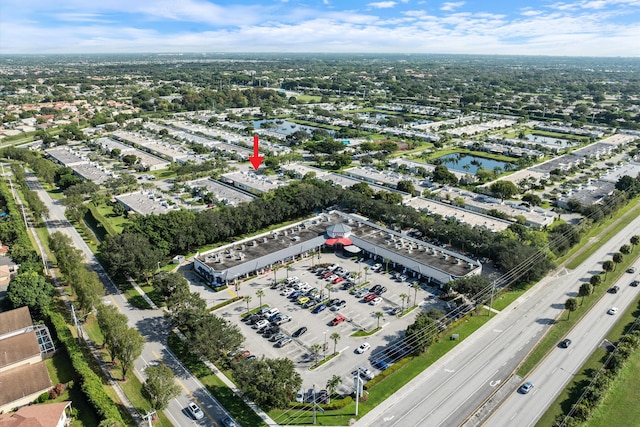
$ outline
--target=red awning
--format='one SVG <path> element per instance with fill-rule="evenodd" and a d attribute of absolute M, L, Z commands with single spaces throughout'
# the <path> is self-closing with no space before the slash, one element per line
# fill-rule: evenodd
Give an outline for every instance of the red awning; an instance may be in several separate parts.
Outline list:
<path fill-rule="evenodd" d="M 344 237 L 340 238 L 330 238 L 326 240 L 325 244 L 331 246 L 335 245 L 336 244 L 347 245 L 351 245 L 352 241 L 348 238 L 347 237 Z"/>

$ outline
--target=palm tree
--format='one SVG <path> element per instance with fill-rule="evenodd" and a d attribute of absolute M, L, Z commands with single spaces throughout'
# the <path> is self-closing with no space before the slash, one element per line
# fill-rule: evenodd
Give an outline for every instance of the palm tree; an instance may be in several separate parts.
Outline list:
<path fill-rule="evenodd" d="M 249 312 L 249 303 L 251 302 L 252 298 L 251 296 L 247 295 L 248 296 L 244 296 L 244 299 L 247 305 L 247 312 Z"/>
<path fill-rule="evenodd" d="M 598 274 L 591 276 L 589 282 L 593 287 L 596 287 L 602 283 L 602 279 L 600 275 Z"/>
<path fill-rule="evenodd" d="M 286 268 L 286 277 L 289 278 L 289 271 L 293 270 L 291 269 L 293 268 L 289 265 L 287 265 Z"/>
<path fill-rule="evenodd" d="M 622 254 L 627 255 L 631 252 L 631 248 L 629 245 L 625 244 L 621 246 L 619 250 Z"/>
<path fill-rule="evenodd" d="M 262 306 L 261 298 L 262 300 L 262 298 L 265 294 L 264 290 L 260 289 L 256 291 L 256 295 L 259 299 L 260 304 L 258 305 Z"/>
<path fill-rule="evenodd" d="M 277 283 L 277 279 L 276 274 L 279 269 L 283 267 L 280 265 L 273 267 L 274 279 L 274 284 Z"/>
<path fill-rule="evenodd" d="M 410 285 L 414 290 L 414 306 L 417 302 L 417 292 L 419 288 L 420 290 L 420 286 L 418 283 L 414 283 Z"/>
<path fill-rule="evenodd" d="M 634 247 L 640 244 L 640 235 L 635 235 L 630 238 L 630 242 Z"/>
<path fill-rule="evenodd" d="M 379 329 L 380 327 L 379 322 L 380 324 L 380 319 L 384 317 L 384 313 L 380 311 L 376 311 L 378 312 L 374 312 L 374 315 L 377 319 L 377 328 L 375 329 Z"/>
<path fill-rule="evenodd" d="M 334 344 L 334 351 L 333 353 L 335 356 L 336 352 L 337 342 L 339 341 L 341 337 L 339 333 L 335 332 L 330 335 L 330 339 L 333 340 Z"/>
<path fill-rule="evenodd" d="M 364 282 L 368 281 L 367 280 L 367 275 L 369 268 L 370 267 L 366 266 L 364 268 Z"/>
<path fill-rule="evenodd" d="M 614 271 L 615 267 L 615 265 L 613 261 L 609 260 L 605 261 L 604 261 L 602 265 L 603 269 L 605 272 L 605 281 L 608 272 Z"/>
<path fill-rule="evenodd" d="M 580 286 L 578 296 L 582 297 L 582 299 L 580 305 L 582 305 L 585 297 L 589 295 L 593 292 L 593 286 L 589 283 L 584 283 Z"/>
<path fill-rule="evenodd" d="M 333 289 L 333 285 L 330 283 L 325 286 L 325 290 L 326 288 L 328 292 L 328 298 L 330 301 L 331 297 L 331 292 Z"/>
<path fill-rule="evenodd" d="M 624 261 L 624 257 L 622 253 L 618 252 L 613 254 L 612 259 L 615 264 L 619 264 L 623 262 Z"/>
<path fill-rule="evenodd" d="M 331 395 L 335 394 L 335 392 L 338 387 L 342 382 L 342 377 L 334 374 L 326 383 L 326 387 Z"/>
<path fill-rule="evenodd" d="M 575 298 L 568 298 L 565 303 L 565 308 L 568 312 L 568 316 L 567 320 L 569 320 L 571 312 L 576 310 L 578 306 L 577 301 Z"/>
<path fill-rule="evenodd" d="M 311 346 L 311 350 L 314 355 L 314 359 L 315 361 L 314 366 L 317 366 L 318 362 L 318 357 L 319 353 L 322 349 L 322 347 L 320 344 L 316 343 Z"/>
<path fill-rule="evenodd" d="M 400 296 L 402 303 L 402 311 L 404 311 L 404 306 L 405 300 L 408 300 L 409 296 L 409 295 L 405 293 L 401 293 Z"/>

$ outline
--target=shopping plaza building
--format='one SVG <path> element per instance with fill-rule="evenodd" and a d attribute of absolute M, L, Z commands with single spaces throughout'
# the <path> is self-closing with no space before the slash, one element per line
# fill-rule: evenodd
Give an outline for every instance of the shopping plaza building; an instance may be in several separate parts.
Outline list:
<path fill-rule="evenodd" d="M 334 211 L 330 211 L 296 224 L 251 237 L 207 252 L 197 254 L 194 261 L 194 270 L 214 287 L 225 286 L 253 276 L 267 273 L 280 265 L 309 257 L 321 250 L 333 249 L 347 256 L 360 256 L 383 264 L 417 280 L 435 284 L 444 284 L 465 276 L 481 274 L 482 266 L 478 261 L 450 250 L 410 237 L 404 233 L 388 229 L 373 223 L 361 216 Z"/>

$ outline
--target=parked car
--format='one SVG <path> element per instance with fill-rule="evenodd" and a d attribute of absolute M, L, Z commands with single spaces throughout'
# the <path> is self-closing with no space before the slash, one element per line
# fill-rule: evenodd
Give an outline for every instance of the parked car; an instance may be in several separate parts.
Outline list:
<path fill-rule="evenodd" d="M 291 316 L 284 314 L 281 313 L 274 321 L 273 323 L 277 325 L 281 325 L 281 324 L 289 322 L 292 320 Z"/>
<path fill-rule="evenodd" d="M 187 407 L 189 412 L 194 419 L 199 420 L 203 418 L 204 418 L 204 413 L 199 407 L 196 403 L 190 401 Z"/>
<path fill-rule="evenodd" d="M 331 322 L 331 326 L 335 326 L 341 323 L 346 320 L 345 316 L 341 315 L 337 315 Z"/>
<path fill-rule="evenodd" d="M 292 334 L 292 337 L 297 338 L 303 335 L 308 330 L 307 327 L 303 327 L 305 326 L 301 327 Z"/>
<path fill-rule="evenodd" d="M 260 309 L 257 313 L 257 315 L 262 316 L 263 316 L 270 310 L 270 306 L 268 305 L 266 305 L 266 306 Z"/>
<path fill-rule="evenodd" d="M 346 305 L 346 301 L 344 300 L 340 300 L 340 301 L 331 307 L 331 311 L 337 311 L 345 307 Z"/>
<path fill-rule="evenodd" d="M 382 302 L 382 298 L 381 297 L 377 297 L 370 301 L 369 302 L 370 305 L 375 306 L 381 303 Z"/>
<path fill-rule="evenodd" d="M 373 300 L 378 297 L 378 295 L 374 293 L 370 293 L 364 297 L 364 301 L 367 302 L 369 302 Z"/>
<path fill-rule="evenodd" d="M 379 263 L 375 263 L 371 269 L 372 271 L 377 272 L 381 270 L 383 266 Z"/>
<path fill-rule="evenodd" d="M 228 416 L 223 419 L 222 418 L 222 423 L 223 427 L 237 427 L 237 425 L 233 419 L 230 417 Z"/>
<path fill-rule="evenodd" d="M 301 388 L 297 393 L 296 398 L 296 402 L 300 403 L 304 402 L 305 390 Z"/>
<path fill-rule="evenodd" d="M 293 293 L 296 291 L 292 288 L 287 288 L 281 292 L 280 295 L 283 296 L 288 297 Z"/>
<path fill-rule="evenodd" d="M 402 310 L 400 307 L 396 307 L 391 310 L 390 311 L 390 315 L 394 315 L 394 316 L 399 314 L 403 311 Z"/>
<path fill-rule="evenodd" d="M 354 293 L 354 296 L 357 298 L 361 298 L 368 294 L 369 292 L 365 289 L 360 289 Z"/>
<path fill-rule="evenodd" d="M 380 295 L 386 292 L 387 290 L 388 289 L 384 286 L 381 286 L 377 292 L 375 292 L 379 295 Z"/>
<path fill-rule="evenodd" d="M 307 309 L 312 307 L 320 301 L 318 301 L 314 298 L 315 299 L 311 299 L 302 306 Z"/>
<path fill-rule="evenodd" d="M 382 370 L 386 370 L 388 367 L 388 363 L 383 359 L 375 359 L 373 360 L 372 361 L 372 365 L 378 369 Z"/>
<path fill-rule="evenodd" d="M 326 305 L 322 304 L 320 304 L 312 310 L 313 315 L 314 314 L 317 314 L 323 311 L 327 308 Z"/>
<path fill-rule="evenodd" d="M 259 330 L 269 325 L 269 321 L 265 319 L 261 319 L 263 320 L 260 320 L 253 325 L 252 328 L 255 329 Z"/>
<path fill-rule="evenodd" d="M 560 344 L 559 344 L 561 348 L 568 348 L 572 342 L 570 338 L 569 340 L 568 338 L 560 342 Z"/>
<path fill-rule="evenodd" d="M 283 347 L 287 345 L 292 342 L 292 338 L 290 337 L 285 337 L 280 340 L 279 340 L 277 344 L 279 347 Z"/>
<path fill-rule="evenodd" d="M 309 301 L 311 299 L 307 296 L 302 296 L 297 299 L 297 303 L 300 305 L 303 305 Z"/>
<path fill-rule="evenodd" d="M 344 281 L 344 278 L 340 276 L 339 276 L 332 280 L 333 285 L 334 284 L 338 284 Z"/>
<path fill-rule="evenodd" d="M 356 348 L 355 352 L 359 354 L 361 354 L 370 349 L 371 345 L 367 342 L 365 342 L 360 345 L 360 346 Z"/>
<path fill-rule="evenodd" d="M 302 292 L 300 291 L 294 291 L 294 292 L 290 294 L 288 298 L 292 300 L 295 300 L 302 295 Z"/>
<path fill-rule="evenodd" d="M 353 372 L 353 375 L 358 375 L 362 378 L 368 381 L 372 379 L 376 376 L 369 369 L 364 366 L 360 366 L 357 370 Z"/>
<path fill-rule="evenodd" d="M 251 325 L 260 320 L 261 320 L 261 316 L 260 316 L 256 314 L 251 314 L 253 315 L 246 316 L 241 320 Z"/>
<path fill-rule="evenodd" d="M 331 307 L 340 302 L 341 300 L 338 298 L 334 298 L 329 301 L 328 301 L 326 305 L 329 307 Z"/>
<path fill-rule="evenodd" d="M 329 400 L 330 398 L 328 391 L 323 389 L 323 390 L 318 391 L 316 394 L 316 403 L 323 404 L 327 404 L 331 402 Z"/>
<path fill-rule="evenodd" d="M 606 312 L 610 315 L 614 315 L 618 312 L 618 308 L 616 307 L 612 307 Z"/>
<path fill-rule="evenodd" d="M 369 289 L 369 292 L 372 293 L 378 293 L 379 289 L 381 289 L 383 285 L 377 284 L 375 285 Z"/>
<path fill-rule="evenodd" d="M 286 337 L 286 335 L 282 333 L 278 332 L 280 333 L 277 333 L 271 337 L 268 339 L 273 342 L 277 342 Z"/>
<path fill-rule="evenodd" d="M 527 381 L 520 387 L 518 391 L 522 394 L 526 394 L 530 392 L 534 386 L 533 382 Z"/>

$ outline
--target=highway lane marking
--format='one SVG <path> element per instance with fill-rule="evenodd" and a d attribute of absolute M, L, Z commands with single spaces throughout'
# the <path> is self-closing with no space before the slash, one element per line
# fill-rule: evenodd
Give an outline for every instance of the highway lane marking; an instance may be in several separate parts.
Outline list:
<path fill-rule="evenodd" d="M 494 332 L 498 333 L 502 333 L 503 331 L 504 330 L 497 329 L 493 329 Z"/>
<path fill-rule="evenodd" d="M 448 373 L 453 373 L 456 371 L 454 370 L 453 370 L 445 368 L 444 371 Z"/>
<path fill-rule="evenodd" d="M 392 419 L 396 417 L 393 415 L 389 417 L 384 417 L 383 420 L 384 422 L 388 422 L 394 420 Z"/>
<path fill-rule="evenodd" d="M 555 372 L 556 372 L 558 368 L 557 367 L 553 369 L 551 373 L 552 376 Z"/>

